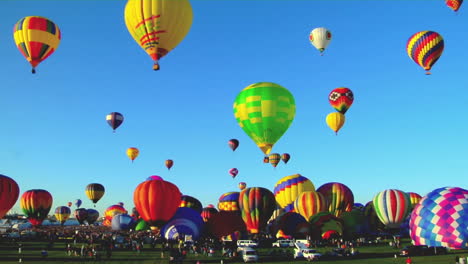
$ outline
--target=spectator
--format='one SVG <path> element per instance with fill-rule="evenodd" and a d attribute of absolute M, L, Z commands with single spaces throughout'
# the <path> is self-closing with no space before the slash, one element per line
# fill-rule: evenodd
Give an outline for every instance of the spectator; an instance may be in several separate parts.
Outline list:
<path fill-rule="evenodd" d="M 48 255 L 48 253 L 46 249 L 44 247 L 41 252 L 41 254 L 42 258 L 46 258 Z"/>

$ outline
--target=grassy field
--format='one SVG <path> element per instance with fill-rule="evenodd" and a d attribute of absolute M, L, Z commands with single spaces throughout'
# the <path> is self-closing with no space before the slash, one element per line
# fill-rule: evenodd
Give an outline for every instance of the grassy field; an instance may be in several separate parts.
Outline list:
<path fill-rule="evenodd" d="M 41 256 L 41 250 L 47 247 L 47 242 L 24 242 L 21 255 L 22 263 L 33 263 L 37 264 L 48 263 L 66 263 L 70 264 L 79 263 L 92 263 L 127 264 L 134 263 L 157 264 L 165 264 L 170 262 L 167 251 L 163 259 L 159 248 L 155 249 L 145 248 L 139 253 L 132 251 L 113 251 L 111 258 L 107 259 L 104 252 L 102 252 L 102 259 L 98 261 L 89 257 L 85 258 L 78 256 L 68 256 L 65 250 L 65 243 L 55 243 L 52 249 L 48 250 L 48 256 L 45 260 Z M 340 263 L 353 264 L 405 264 L 405 257 L 399 257 L 395 258 L 394 255 L 399 253 L 399 250 L 387 245 L 380 245 L 376 246 L 368 246 L 358 248 L 360 253 L 357 257 L 344 257 L 324 258 L 318 261 L 319 262 L 330 264 Z M 455 264 L 455 255 L 468 257 L 468 250 L 458 250 L 456 251 L 450 251 L 448 255 L 412 257 L 413 263 L 420 264 Z M 222 258 L 220 252 L 216 252 L 214 256 L 210 257 L 201 255 L 196 255 L 189 253 L 183 263 L 191 263 L 195 264 L 198 260 L 202 263 L 221 263 L 222 259 L 224 264 L 230 263 L 234 264 L 239 263 L 243 263 L 240 257 L 232 259 L 226 258 Z M 0 263 L 19 263 L 20 255 L 16 244 L 9 242 L 0 243 Z M 271 256 L 272 249 L 263 249 L 258 249 L 259 255 L 259 263 L 269 263 L 284 264 L 289 263 L 303 264 L 308 262 L 304 260 L 295 260 L 291 257 Z M 324 254 L 332 249 L 331 248 L 318 248 L 318 252 Z M 293 249 L 288 249 L 291 254 Z"/>

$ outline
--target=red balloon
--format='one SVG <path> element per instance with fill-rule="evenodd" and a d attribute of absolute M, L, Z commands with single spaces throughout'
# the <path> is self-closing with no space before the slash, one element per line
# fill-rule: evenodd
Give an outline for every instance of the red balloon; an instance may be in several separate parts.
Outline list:
<path fill-rule="evenodd" d="M 0 218 L 4 218 L 3 217 L 13 206 L 16 202 L 19 196 L 19 187 L 17 183 L 11 178 L 7 176 L 3 175 L 0 174 Z"/>
<path fill-rule="evenodd" d="M 52 205 L 53 199 L 51 195 L 48 191 L 40 189 L 36 189 L 32 190 L 27 190 L 21 197 L 20 202 L 20 206 L 30 223 L 34 226 L 40 226 L 43 220 L 47 217 Z"/>
<path fill-rule="evenodd" d="M 181 194 L 177 186 L 170 182 L 162 180 L 151 180 L 140 183 L 134 191 L 134 203 L 143 220 L 147 222 L 153 230 L 157 231 L 175 214 L 181 202 Z"/>
<path fill-rule="evenodd" d="M 246 227 L 244 222 L 242 218 L 238 212 L 232 211 L 221 211 L 213 215 L 208 219 L 207 226 L 208 233 L 209 233 L 218 238 L 229 235 L 237 231 L 244 232 L 246 231 Z"/>
<path fill-rule="evenodd" d="M 165 161 L 165 165 L 168 169 L 169 170 L 170 170 L 174 163 L 173 160 L 169 159 Z"/>

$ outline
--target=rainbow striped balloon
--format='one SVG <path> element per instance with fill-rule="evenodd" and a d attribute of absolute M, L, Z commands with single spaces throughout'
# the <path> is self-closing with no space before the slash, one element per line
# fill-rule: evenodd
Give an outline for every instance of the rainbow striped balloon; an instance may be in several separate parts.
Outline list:
<path fill-rule="evenodd" d="M 265 188 L 259 187 L 250 187 L 252 188 L 247 188 L 241 191 L 239 197 L 239 208 L 241 212 L 242 218 L 246 226 L 249 233 L 254 234 L 261 232 L 266 227 L 266 223 L 273 213 L 275 209 L 275 198 L 273 193 L 269 190 Z"/>
<path fill-rule="evenodd" d="M 429 76 L 432 66 L 435 64 L 442 54 L 444 47 L 444 41 L 441 35 L 433 31 L 422 31 L 417 33 L 416 33 L 410 37 L 407 43 L 407 52 L 410 58 L 414 61 L 425 70 Z"/>
<path fill-rule="evenodd" d="M 398 190 L 393 189 L 389 189 L 378 193 L 374 196 L 373 201 L 374 208 L 377 215 L 379 219 L 386 227 L 391 228 L 398 228 L 405 218 L 409 212 L 410 204 L 409 195 L 405 192 Z"/>
<path fill-rule="evenodd" d="M 351 190 L 345 185 L 341 183 L 335 182 L 331 182 L 323 185 L 318 188 L 316 191 L 322 193 L 325 198 L 327 202 L 328 207 L 328 211 L 336 217 L 340 217 L 341 213 L 346 211 L 347 212 L 351 211 L 353 207 L 354 203 L 354 196 Z"/>
<path fill-rule="evenodd" d="M 411 206 L 410 207 L 411 209 L 415 207 L 416 204 L 420 201 L 422 197 L 418 194 L 413 192 L 408 192 L 409 198 L 410 198 L 410 202 Z"/>
<path fill-rule="evenodd" d="M 307 191 L 315 191 L 315 187 L 311 181 L 307 178 L 299 174 L 296 174 L 284 177 L 278 181 L 274 187 L 274 192 L 275 198 L 278 204 L 283 208 L 285 212 L 294 212 L 294 202 L 301 193 Z"/>
<path fill-rule="evenodd" d="M 468 244 L 468 190 L 456 187 L 444 187 L 435 190 L 424 196 L 414 209 L 411 215 L 410 224 L 410 236 L 414 245 L 441 246 L 457 249 L 466 248 Z"/>
<path fill-rule="evenodd" d="M 312 216 L 320 212 L 323 212 L 327 210 L 327 206 L 325 197 L 321 193 L 313 191 L 307 191 L 301 193 L 297 198 L 294 203 L 294 207 L 295 211 L 301 215 L 307 220 Z"/>

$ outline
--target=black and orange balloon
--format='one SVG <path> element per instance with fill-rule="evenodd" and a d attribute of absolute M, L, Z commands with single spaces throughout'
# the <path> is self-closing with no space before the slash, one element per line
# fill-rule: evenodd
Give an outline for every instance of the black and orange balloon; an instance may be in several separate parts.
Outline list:
<path fill-rule="evenodd" d="M 286 164 L 287 164 L 291 157 L 290 154 L 286 153 L 283 153 L 281 156 L 282 161 Z"/>
<path fill-rule="evenodd" d="M 177 186 L 170 182 L 162 180 L 149 180 L 141 183 L 137 186 L 134 192 L 134 203 L 141 217 L 150 225 L 151 229 L 157 232 L 175 213 L 181 203 L 181 194 Z"/>
<path fill-rule="evenodd" d="M 103 196 L 105 192 L 105 190 L 104 186 L 98 183 L 90 183 L 92 184 L 88 184 L 85 190 L 85 193 L 87 196 L 94 204 L 98 202 Z"/>
<path fill-rule="evenodd" d="M 169 171 L 171 169 L 174 163 L 173 160 L 169 159 L 168 159 L 165 161 L 165 165 Z"/>
<path fill-rule="evenodd" d="M 7 176 L 3 175 L 0 174 L 0 218 L 4 218 L 2 217 L 13 207 L 17 200 L 19 196 L 19 187 L 17 183 L 11 178 Z"/>
<path fill-rule="evenodd" d="M 20 202 L 20 206 L 23 212 L 26 216 L 30 223 L 34 226 L 38 226 L 42 224 L 43 220 L 47 217 L 52 205 L 53 200 L 52 196 L 48 191 L 41 189 L 32 189 L 34 190 L 29 190 L 24 193 L 21 197 Z"/>
<path fill-rule="evenodd" d="M 228 142 L 228 146 L 233 150 L 231 151 L 235 151 L 239 145 L 239 141 L 236 139 L 230 139 Z"/>

